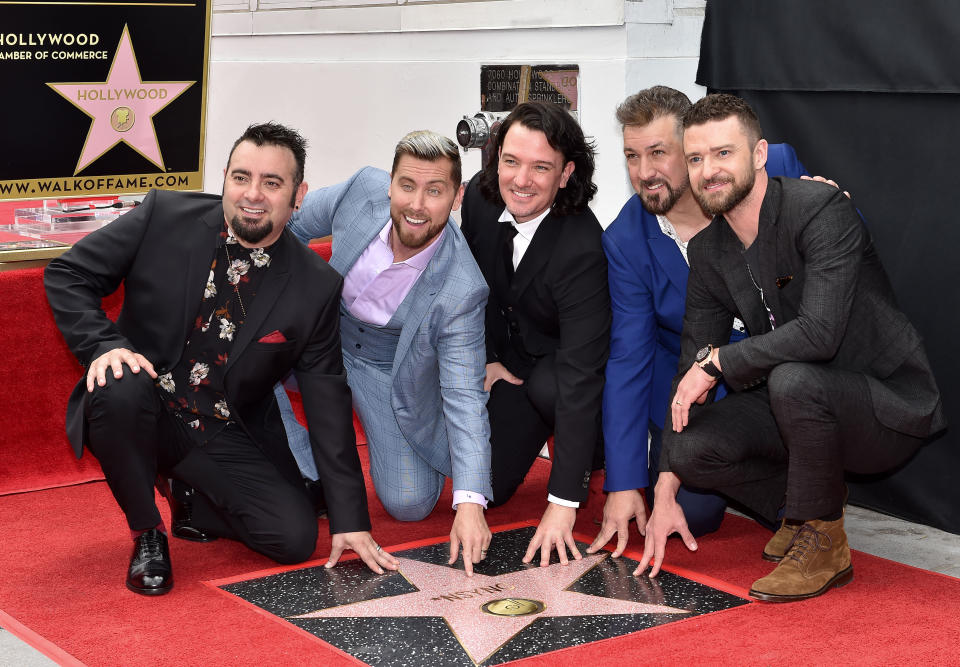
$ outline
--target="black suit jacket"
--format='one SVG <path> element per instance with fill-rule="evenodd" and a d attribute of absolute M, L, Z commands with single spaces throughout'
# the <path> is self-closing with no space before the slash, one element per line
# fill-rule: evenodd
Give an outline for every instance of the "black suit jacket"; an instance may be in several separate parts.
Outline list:
<path fill-rule="evenodd" d="M 270 250 L 271 263 L 245 321 L 235 338 L 225 371 L 225 395 L 232 415 L 293 485 L 303 487 L 302 479 L 287 443 L 273 391 L 274 385 L 293 369 L 301 389 L 314 452 L 329 507 L 332 532 L 370 530 L 366 494 L 352 427 L 351 398 L 341 357 L 338 308 L 342 277 L 286 230 Z M 44 274 L 47 296 L 58 325 L 72 351 L 84 367 L 110 349 L 124 347 L 144 355 L 161 375 L 177 365 L 199 307 L 224 220 L 220 196 L 152 190 L 139 207 L 78 242 L 71 250 L 49 264 Z M 79 457 L 85 441 L 85 378 L 81 378 L 69 399 L 66 431 Z M 123 281 L 125 291 L 123 309 L 115 324 L 102 311 L 101 298 L 115 291 Z M 278 344 L 258 342 L 263 336 L 279 330 L 287 340 Z"/>
<path fill-rule="evenodd" d="M 777 177 L 769 180 L 759 216 L 759 265 L 752 270 L 778 325 L 772 332 L 758 292 L 745 268 L 740 241 L 721 215 L 689 242 L 690 269 L 679 368 L 672 390 L 693 362 L 696 351 L 707 344 L 722 345 L 720 360 L 727 385 L 738 391 L 761 384 L 776 365 L 786 362 L 818 363 L 864 374 L 870 389 L 870 400 L 878 420 L 891 429 L 922 438 L 945 427 L 940 396 L 919 335 L 899 308 L 869 234 L 849 199 L 835 188 L 816 182 Z M 750 337 L 725 346 L 734 315 L 745 321 Z"/>
<path fill-rule="evenodd" d="M 532 361 L 554 352 L 557 381 L 554 445 L 555 454 L 549 484 L 549 493 L 572 501 L 586 498 L 585 474 L 588 479 L 595 447 L 600 440 L 602 396 L 605 366 L 609 351 L 610 305 L 607 281 L 607 262 L 601 246 L 602 227 L 589 209 L 576 215 L 558 216 L 551 213 L 543 220 L 515 272 L 512 282 L 508 281 L 501 247 L 507 224 L 497 221 L 504 208 L 485 200 L 478 188 L 479 173 L 468 185 L 462 207 L 462 230 L 491 290 L 486 311 L 487 362 L 503 361 L 512 337 L 518 337 Z M 507 368 L 520 377 L 525 377 L 531 366 Z"/>

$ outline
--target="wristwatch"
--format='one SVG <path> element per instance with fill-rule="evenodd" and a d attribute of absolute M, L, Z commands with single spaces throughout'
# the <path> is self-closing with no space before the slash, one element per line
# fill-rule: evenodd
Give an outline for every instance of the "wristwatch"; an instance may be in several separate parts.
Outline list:
<path fill-rule="evenodd" d="M 712 353 L 715 348 L 711 344 L 705 347 L 700 349 L 695 356 L 695 363 L 705 372 L 716 380 L 722 376 L 721 370 L 716 367 L 712 360 Z"/>

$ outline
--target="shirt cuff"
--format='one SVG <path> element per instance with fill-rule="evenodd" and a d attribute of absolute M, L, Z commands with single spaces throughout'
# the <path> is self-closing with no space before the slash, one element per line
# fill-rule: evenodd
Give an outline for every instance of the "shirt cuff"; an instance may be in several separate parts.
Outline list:
<path fill-rule="evenodd" d="M 548 494 L 548 501 L 562 506 L 574 508 L 579 508 L 581 504 L 577 501 L 571 501 L 559 498 L 551 494 Z"/>
<path fill-rule="evenodd" d="M 464 490 L 454 490 L 453 495 L 453 502 L 452 506 L 455 511 L 459 504 L 463 502 L 475 503 L 480 505 L 485 509 L 487 509 L 487 499 L 481 494 Z"/>

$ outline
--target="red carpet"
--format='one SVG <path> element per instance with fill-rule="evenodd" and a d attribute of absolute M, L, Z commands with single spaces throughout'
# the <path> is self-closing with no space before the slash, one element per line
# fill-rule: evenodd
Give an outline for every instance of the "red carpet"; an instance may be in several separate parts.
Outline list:
<path fill-rule="evenodd" d="M 54 323 L 42 286 L 42 269 L 37 268 L 0 273 L 0 311 L 3 315 L 3 353 L 0 357 L 0 376 L 3 380 L 0 438 L 0 495 L 81 482 L 103 478 L 100 468 L 92 456 L 75 459 L 66 437 L 64 427 L 67 400 L 74 385 L 82 374 L 82 369 L 68 349 Z M 122 296 L 116 293 L 103 302 L 109 316 L 114 317 L 118 314 Z"/>
<path fill-rule="evenodd" d="M 227 665 L 356 664 L 342 654 L 261 613 L 237 603 L 202 582 L 272 568 L 273 563 L 226 539 L 207 545 L 171 540 L 177 585 L 171 594 L 153 599 L 134 595 L 122 583 L 131 544 L 121 516 L 103 482 L 0 497 L 0 575 L 3 583 L 0 589 L 0 623 L 65 660 L 67 654 L 88 665 Z M 855 581 L 819 599 L 787 605 L 755 604 L 530 659 L 524 663 L 548 665 L 598 664 L 601 660 L 618 664 L 760 664 L 829 663 L 862 664 L 918 663 L 957 664 L 960 660 L 960 581 L 855 552 Z M 678 541 L 670 542 L 668 563 L 687 577 L 719 579 L 727 590 L 743 592 L 770 568 L 758 555 L 770 533 L 745 520 L 729 516 L 720 533 L 701 539 L 699 553 L 689 555 Z M 446 535 L 451 521 L 449 488 L 431 517 L 422 522 L 401 524 L 388 518 L 375 498 L 370 498 L 375 538 L 385 546 Z M 491 510 L 487 517 L 492 526 L 537 518 L 543 505 L 548 464 L 538 461 L 527 485 L 506 507 Z M 577 529 L 582 536 L 593 535 L 595 529 L 585 511 Z M 322 535 L 315 557 L 326 557 L 330 538 Z"/>
<path fill-rule="evenodd" d="M 0 274 L 0 311 L 3 315 L 4 354 L 0 358 L 0 376 L 4 381 L 2 418 L 0 422 L 0 624 L 44 651 L 60 664 L 115 665 L 278 665 L 355 662 L 253 609 L 244 607 L 203 583 L 273 567 L 273 562 L 225 539 L 208 545 L 172 540 L 176 587 L 171 594 L 155 599 L 136 596 L 122 585 L 131 545 L 121 514 L 104 483 L 77 484 L 102 477 L 94 458 L 74 459 L 62 426 L 68 393 L 82 372 L 56 331 L 43 294 L 39 268 Z M 822 598 L 789 605 L 755 604 L 526 660 L 537 665 L 623 664 L 960 664 L 960 581 L 855 552 L 853 583 Z M 690 578 L 723 582 L 718 587 L 743 594 L 753 581 L 771 569 L 758 555 L 770 533 L 745 520 L 729 516 L 720 533 L 701 539 L 699 553 L 689 554 L 677 540 L 669 543 L 668 558 L 671 568 Z M 402 524 L 389 518 L 373 496 L 370 500 L 375 539 L 386 546 L 445 536 L 452 518 L 448 488 L 433 514 L 423 522 Z M 491 526 L 538 519 L 544 505 L 548 463 L 538 462 L 526 485 L 507 506 L 487 513 Z M 582 512 L 577 532 L 588 539 L 595 533 L 591 510 Z M 329 537 L 323 535 L 314 557 L 323 559 L 329 551 Z M 121 297 L 107 299 L 108 312 L 117 313 Z M 638 535 L 630 546 L 642 547 Z M 314 249 L 328 255 L 329 246 Z"/>

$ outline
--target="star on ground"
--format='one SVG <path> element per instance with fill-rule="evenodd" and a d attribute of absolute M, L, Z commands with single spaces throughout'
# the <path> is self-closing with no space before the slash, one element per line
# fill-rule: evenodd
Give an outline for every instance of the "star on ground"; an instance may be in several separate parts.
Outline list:
<path fill-rule="evenodd" d="M 685 614 L 689 611 L 665 606 L 613 599 L 564 590 L 606 557 L 606 553 L 571 561 L 568 566 L 532 567 L 515 572 L 496 576 L 477 574 L 471 577 L 460 571 L 446 567 L 400 557 L 400 571 L 410 583 L 418 588 L 418 592 L 382 598 L 301 614 L 294 618 L 365 617 L 442 617 L 474 662 L 482 662 L 508 640 L 540 617 L 662 613 Z M 484 603 L 503 598 L 531 599 L 545 603 L 543 612 L 522 616 L 495 616 L 485 613 L 481 608 Z"/>
<path fill-rule="evenodd" d="M 468 667 L 493 665 L 597 641 L 627 635 L 680 620 L 752 603 L 741 598 L 664 570 L 656 579 L 631 576 L 638 563 L 629 557 L 611 558 L 606 554 L 588 556 L 565 567 L 556 562 L 545 569 L 520 562 L 536 528 L 528 527 L 495 531 L 488 558 L 475 565 L 473 578 L 466 577 L 460 563 L 448 567 L 449 543 L 439 542 L 394 553 L 401 561 L 401 571 L 376 575 L 358 559 L 342 562 L 328 571 L 320 564 L 260 574 L 215 585 L 365 663 L 382 667 L 421 667 L 425 665 Z M 498 616 L 485 613 L 480 607 L 495 600 L 532 600 L 544 604 L 543 611 L 525 616 Z"/>

